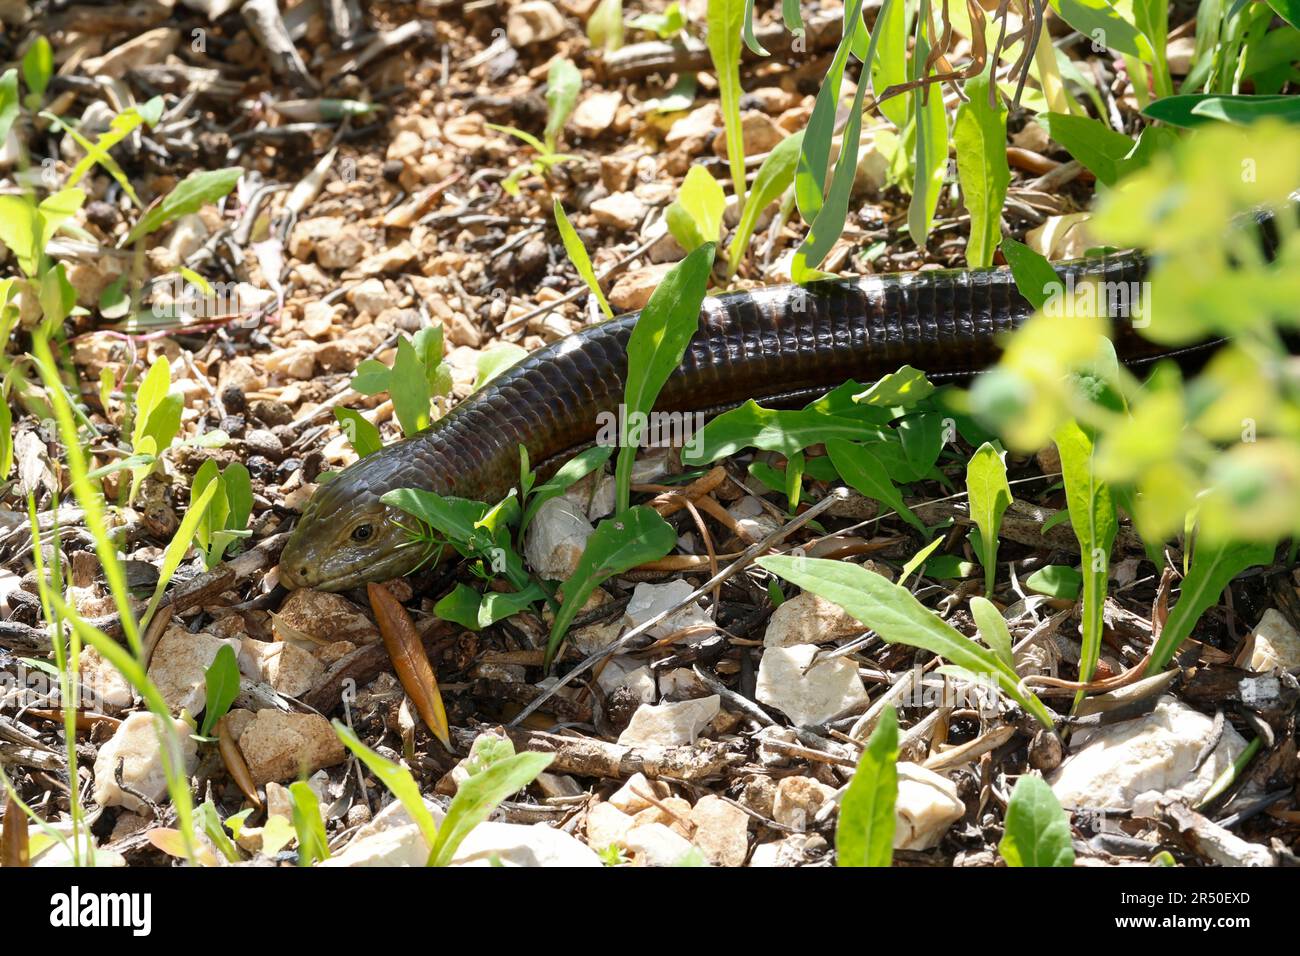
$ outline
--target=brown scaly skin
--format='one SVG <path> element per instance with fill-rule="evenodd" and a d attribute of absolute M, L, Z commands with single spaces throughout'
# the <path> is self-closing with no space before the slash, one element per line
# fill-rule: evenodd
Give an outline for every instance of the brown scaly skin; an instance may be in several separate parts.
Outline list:
<path fill-rule="evenodd" d="M 658 411 L 720 410 L 746 401 L 819 394 L 848 380 L 871 381 L 910 363 L 935 379 L 969 376 L 997 360 L 1000 337 L 1018 326 L 1033 312 L 1004 269 L 938 270 L 778 287 L 705 299 L 700 328 L 655 406 Z M 404 486 L 490 502 L 502 499 L 519 480 L 519 445 L 526 445 L 531 462 L 545 462 L 593 440 L 599 413 L 616 410 L 623 394 L 627 342 L 636 319 L 635 313 L 579 332 L 533 354 L 420 434 L 390 445 L 350 466 L 314 494 L 283 553 L 280 578 L 289 586 L 339 590 L 410 573 L 427 555 L 394 520 L 401 514 L 379 502 L 384 493 Z M 1107 282 L 1141 282 L 1147 269 L 1144 257 L 1127 254 L 1057 263 L 1057 273 Z M 1118 320 L 1113 334 L 1118 356 L 1125 362 L 1145 362 L 1168 353 Z"/>

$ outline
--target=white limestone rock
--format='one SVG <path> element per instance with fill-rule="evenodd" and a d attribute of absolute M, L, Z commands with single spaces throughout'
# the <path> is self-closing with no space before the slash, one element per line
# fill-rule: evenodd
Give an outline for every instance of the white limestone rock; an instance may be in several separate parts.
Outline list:
<path fill-rule="evenodd" d="M 1138 796 L 1155 790 L 1167 798 L 1193 803 L 1206 793 L 1216 778 L 1242 753 L 1247 743 L 1231 725 L 1226 723 L 1217 747 L 1198 770 L 1193 766 L 1212 733 L 1214 720 L 1170 696 L 1163 696 L 1151 714 L 1074 736 L 1074 751 L 1048 780 L 1063 808 L 1129 810 Z"/>
<path fill-rule="evenodd" d="M 816 726 L 866 704 L 869 699 L 859 675 L 856 663 L 844 657 L 823 661 L 809 668 L 817 650 L 816 646 L 805 644 L 792 647 L 767 647 L 761 658 L 756 690 L 757 697 L 760 702 L 783 712 L 794 723 L 801 726 Z"/>
<path fill-rule="evenodd" d="M 146 712 L 135 712 L 124 719 L 110 740 L 99 749 L 94 766 L 94 798 L 100 806 L 123 806 L 135 812 L 146 811 L 146 805 L 135 793 L 157 803 L 163 801 L 167 794 L 166 778 L 164 774 L 161 746 L 153 714 Z M 192 735 L 192 728 L 184 721 L 174 720 L 185 776 L 193 772 L 197 762 L 197 744 Z M 132 793 L 117 784 L 116 774 L 119 761 L 122 765 L 122 782 Z"/>
<path fill-rule="evenodd" d="M 618 743 L 625 746 L 652 746 L 667 747 L 692 744 L 697 736 L 720 711 L 720 699 L 716 694 L 704 698 L 657 705 L 643 704 L 637 709 L 627 727 L 620 735 Z"/>

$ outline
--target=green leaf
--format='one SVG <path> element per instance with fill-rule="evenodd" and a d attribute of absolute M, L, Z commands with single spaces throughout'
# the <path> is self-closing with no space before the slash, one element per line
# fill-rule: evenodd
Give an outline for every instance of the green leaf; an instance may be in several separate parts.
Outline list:
<path fill-rule="evenodd" d="M 972 562 L 965 561 L 956 555 L 941 555 L 931 559 L 926 562 L 924 571 L 925 575 L 936 580 L 963 580 L 973 576 L 978 567 Z"/>
<path fill-rule="evenodd" d="M 12 126 L 20 111 L 18 84 L 18 73 L 16 69 L 9 69 L 0 74 L 0 146 L 7 139 Z"/>
<path fill-rule="evenodd" d="M 832 140 L 834 136 L 843 76 L 853 44 L 853 35 L 846 32 L 842 36 L 815 100 L 813 111 L 806 125 L 795 178 L 795 192 L 797 205 L 803 220 L 811 226 L 816 220 L 823 206 Z M 862 0 L 850 0 L 845 9 L 845 22 L 854 22 L 860 15 Z M 880 15 L 884 16 L 884 8 L 896 0 L 886 0 Z"/>
<path fill-rule="evenodd" d="M 111 122 L 109 129 L 103 133 L 92 143 L 75 128 L 64 124 L 59 118 L 48 112 L 42 112 L 42 116 L 51 122 L 52 128 L 62 128 L 87 154 L 79 160 L 68 177 L 67 186 L 76 186 L 95 165 L 100 166 L 114 178 L 135 205 L 143 206 L 130 178 L 109 152 L 146 121 L 138 109 L 130 108 L 116 115 Z"/>
<path fill-rule="evenodd" d="M 1045 257 L 1016 240 L 1007 237 L 1002 240 L 1001 247 L 1010 267 L 1019 293 L 1036 309 L 1041 309 L 1055 291 L 1063 288 L 1059 275 Z"/>
<path fill-rule="evenodd" d="M 336 719 L 331 722 L 335 732 L 343 743 L 389 791 L 401 804 L 418 827 L 427 845 L 433 847 L 437 839 L 438 828 L 420 793 L 419 787 L 408 769 L 386 759 L 363 744 L 349 727 Z"/>
<path fill-rule="evenodd" d="M 241 858 L 236 846 L 226 833 L 215 805 L 209 798 L 196 808 L 194 817 L 204 833 L 223 856 L 231 863 L 239 862 Z M 232 826 L 236 833 L 241 824 L 236 822 Z"/>
<path fill-rule="evenodd" d="M 1144 116 L 1180 127 L 1189 128 L 1220 121 L 1241 125 L 1249 125 L 1267 118 L 1275 118 L 1294 123 L 1300 123 L 1300 96 L 1292 95 L 1261 96 L 1241 94 L 1182 94 L 1155 100 L 1142 111 Z"/>
<path fill-rule="evenodd" d="M 1006 152 L 1007 134 L 1007 113 L 999 96 L 993 108 L 989 106 L 987 74 L 982 73 L 965 84 L 967 100 L 958 107 L 953 132 L 958 177 L 965 206 L 972 218 L 966 252 L 967 263 L 974 268 L 989 267 L 1001 238 L 1000 218 L 1010 178 Z"/>
<path fill-rule="evenodd" d="M 910 407 L 930 396 L 935 390 L 933 384 L 926 378 L 925 374 L 909 365 L 903 365 L 898 371 L 885 375 L 870 387 L 852 396 L 855 403 L 883 408 Z"/>
<path fill-rule="evenodd" d="M 911 574 L 925 563 L 930 556 L 944 541 L 942 534 L 920 550 L 903 566 L 898 578 L 898 584 L 903 585 Z"/>
<path fill-rule="evenodd" d="M 601 0 L 587 21 L 587 36 L 593 47 L 609 51 L 618 50 L 623 44 L 623 27 L 622 0 Z"/>
<path fill-rule="evenodd" d="M 363 395 L 373 395 L 382 393 L 388 389 L 390 373 L 390 369 L 377 359 L 368 359 L 359 364 L 350 385 L 352 389 Z"/>
<path fill-rule="evenodd" d="M 200 734 L 205 737 L 210 736 L 218 720 L 226 714 L 239 692 L 240 684 L 240 674 L 236 656 L 230 645 L 224 643 L 219 649 L 216 656 L 205 672 L 206 701 Z"/>
<path fill-rule="evenodd" d="M 667 40 L 679 33 L 685 28 L 687 22 L 680 3 L 675 0 L 661 14 L 651 13 L 642 14 L 629 20 L 627 25 L 633 28 L 655 33 L 661 40 Z"/>
<path fill-rule="evenodd" d="M 985 571 L 985 594 L 991 596 L 994 592 L 999 531 L 1002 517 L 1012 501 L 1012 495 L 1006 476 L 1006 465 L 997 449 L 992 444 L 986 443 L 977 450 L 968 463 L 966 477 L 971 516 L 979 530 L 981 546 L 979 556 Z"/>
<path fill-rule="evenodd" d="M 1009 667 L 1014 669 L 1013 642 L 1006 622 L 1001 613 L 993 603 L 985 598 L 976 596 L 971 598 L 969 602 L 973 618 L 986 645 Z"/>
<path fill-rule="evenodd" d="M 947 166 L 949 141 L 947 119 L 941 87 L 921 88 L 912 93 L 913 136 L 915 141 L 913 190 L 908 210 L 908 234 L 919 248 L 925 245 L 937 206 Z M 918 19 L 913 63 L 918 67 L 915 77 L 919 79 L 930 50 L 930 42 L 925 36 L 930 23 L 929 0 L 921 0 L 922 15 Z"/>
<path fill-rule="evenodd" d="M 1028 774 L 1020 777 L 1009 800 L 1005 821 L 1005 833 L 997 849 L 1009 867 L 1071 867 L 1075 863 L 1069 819 L 1061 807 L 1052 790 L 1042 778 Z"/>
<path fill-rule="evenodd" d="M 235 186 L 245 171 L 242 167 L 231 167 L 222 169 L 198 171 L 190 174 L 165 197 L 148 209 L 119 244 L 121 246 L 129 245 L 176 219 L 197 211 L 205 205 L 213 203 L 227 195 Z"/>
<path fill-rule="evenodd" d="M 291 783 L 288 789 L 293 799 L 292 808 L 293 825 L 298 839 L 298 866 L 307 866 L 330 857 L 327 838 L 318 798 L 306 781 L 299 780 Z"/>
<path fill-rule="evenodd" d="M 140 628 L 142 632 L 146 630 L 158 606 L 171 579 L 193 541 L 200 521 L 205 514 L 208 504 L 219 488 L 219 483 L 212 482 L 191 506 L 181 521 L 177 530 L 165 549 L 155 590 L 145 611 L 140 620 Z"/>
<path fill-rule="evenodd" d="M 907 66 L 908 42 L 906 26 L 907 3 L 890 1 L 882 4 L 877 16 L 872 36 L 878 41 L 878 53 L 871 65 L 870 73 L 873 91 L 879 98 L 891 87 L 903 84 L 907 79 Z M 907 126 L 909 113 L 908 100 L 902 96 L 896 96 L 879 103 L 880 112 L 900 130 Z"/>
<path fill-rule="evenodd" d="M 726 142 L 734 193 L 743 205 L 746 188 L 746 179 L 740 103 L 741 92 L 740 73 L 742 37 L 745 21 L 746 0 L 708 0 L 706 41 L 715 70 L 719 89 L 719 100 L 723 116 Z"/>
<path fill-rule="evenodd" d="M 1294 28 L 1300 29 L 1300 0 L 1268 0 L 1268 4 L 1274 12 Z"/>
<path fill-rule="evenodd" d="M 676 544 L 677 532 L 653 509 L 639 504 L 599 523 L 591 536 L 573 574 L 563 587 L 563 601 L 551 629 L 544 665 L 549 668 L 574 617 L 597 587 L 610 578 L 638 565 L 660 558 L 669 553 Z"/>
<path fill-rule="evenodd" d="M 528 351 L 511 343 L 500 343 L 480 353 L 476 363 L 476 374 L 473 391 L 478 391 L 494 379 L 527 357 Z"/>
<path fill-rule="evenodd" d="M 472 631 L 479 631 L 530 607 L 533 603 L 548 598 L 547 592 L 539 585 L 534 584 L 523 591 L 509 593 L 492 591 L 482 594 L 459 582 L 451 592 L 434 605 L 434 613 L 439 618 L 457 623 Z"/>
<path fill-rule="evenodd" d="M 888 471 L 868 448 L 836 437 L 826 441 L 827 453 L 844 481 L 860 493 L 887 506 L 924 536 L 928 534 L 928 528 L 905 504 Z"/>
<path fill-rule="evenodd" d="M 737 227 L 728 250 L 728 273 L 734 275 L 755 230 L 759 216 L 768 205 L 779 198 L 791 185 L 798 164 L 804 133 L 800 132 L 782 139 L 769 153 L 760 167 L 751 190 L 746 198 Z"/>
<path fill-rule="evenodd" d="M 1051 137 L 1094 174 L 1101 183 L 1111 187 L 1119 181 L 1119 166 L 1134 147 L 1134 140 L 1089 117 L 1044 112 L 1037 117 Z"/>
<path fill-rule="evenodd" d="M 1025 581 L 1027 587 L 1039 593 L 1065 600 L 1076 600 L 1082 587 L 1082 574 L 1074 568 L 1060 565 L 1049 565 L 1035 571 Z M 1068 516 L 1067 512 L 1060 512 Z"/>
<path fill-rule="evenodd" d="M 1148 672 L 1155 673 L 1167 666 L 1204 612 L 1216 603 L 1235 577 L 1248 568 L 1267 564 L 1273 559 L 1274 545 L 1270 543 L 1207 542 L 1198 540 L 1192 555 L 1192 561 L 1182 582 L 1179 600 L 1171 610 L 1152 652 Z"/>
<path fill-rule="evenodd" d="M 966 637 L 922 605 L 904 588 L 861 566 L 841 561 L 784 556 L 766 556 L 756 560 L 759 565 L 804 589 L 836 603 L 888 643 L 899 643 L 927 650 L 973 673 L 995 680 L 1003 692 L 1050 730 L 1053 726 L 1051 715 L 1036 696 L 1021 689 L 1019 675 L 993 652 Z"/>
<path fill-rule="evenodd" d="M 701 309 L 716 248 L 713 243 L 707 243 L 691 253 L 671 270 L 653 293 L 635 324 L 627 345 L 628 369 L 624 398 L 628 425 L 616 461 L 617 500 L 619 511 L 625 510 L 630 500 L 631 467 L 645 426 L 645 418 L 651 411 L 662 387 L 679 365 L 685 350 L 698 329 Z"/>
<path fill-rule="evenodd" d="M 425 365 L 421 360 L 412 341 L 402 336 L 398 339 L 396 357 L 388 381 L 388 388 L 393 404 L 394 412 L 405 436 L 409 437 L 428 427 L 430 423 L 430 403 L 431 395 Z"/>
<path fill-rule="evenodd" d="M 690 166 L 677 198 L 665 211 L 665 220 L 672 235 L 687 253 L 693 251 L 706 242 L 717 242 L 721 230 L 726 199 L 724 191 L 711 174 L 700 164 Z"/>
<path fill-rule="evenodd" d="M 433 492 L 414 489 L 396 489 L 381 496 L 381 502 L 411 514 L 453 542 L 468 542 L 474 537 L 475 523 L 481 519 L 488 507 L 482 503 L 450 496 L 441 496 Z"/>
<path fill-rule="evenodd" d="M 562 57 L 556 57 L 551 63 L 548 73 L 547 87 L 545 97 L 548 109 L 548 118 L 544 133 L 544 140 L 549 150 L 554 151 L 561 130 L 575 107 L 582 83 L 581 73 L 571 61 Z"/>
<path fill-rule="evenodd" d="M 529 498 L 520 523 L 520 533 L 530 525 L 538 510 L 547 501 L 561 495 L 575 483 L 594 471 L 602 467 L 612 454 L 613 450 L 612 446 L 596 445 L 583 451 L 567 462 L 546 482 L 535 488 Z"/>
<path fill-rule="evenodd" d="M 473 774 L 459 785 L 433 843 L 429 863 L 434 866 L 445 866 L 450 864 L 459 846 L 475 826 L 487 819 L 495 808 L 507 798 L 529 784 L 555 759 L 553 754 L 526 752 L 499 760 L 480 772 Z"/>
<path fill-rule="evenodd" d="M 22 60 L 23 78 L 30 95 L 30 108 L 39 103 L 45 92 L 53 72 L 53 54 L 49 40 L 43 35 L 37 37 L 29 46 Z"/>
<path fill-rule="evenodd" d="M 1106 0 L 1050 0 L 1051 8 L 1071 26 L 1101 46 L 1138 57 L 1148 63 L 1155 57 L 1150 42 L 1131 22 L 1127 20 Z"/>
<path fill-rule="evenodd" d="M 899 744 L 896 709 L 891 705 L 884 709 L 868 741 L 843 798 L 835 840 L 837 865 L 843 867 L 886 867 L 891 866 L 896 825 L 897 765 Z"/>
<path fill-rule="evenodd" d="M 1099 659 L 1103 626 L 1103 610 L 1107 589 L 1110 552 L 1118 529 L 1116 504 L 1109 487 L 1096 477 L 1094 466 L 1095 451 L 1093 438 L 1072 420 L 1058 428 L 1053 436 L 1059 452 L 1071 524 L 1079 543 L 1082 557 L 1083 591 L 1082 634 L 1079 681 L 1086 683 L 1091 680 Z M 1083 697 L 1080 691 L 1075 704 Z"/>
<path fill-rule="evenodd" d="M 606 317 L 611 319 L 614 314 L 607 299 L 602 291 L 588 255 L 576 231 L 569 220 L 558 198 L 554 202 L 554 216 L 567 256 L 596 299 Z"/>
<path fill-rule="evenodd" d="M 829 414 L 822 408 L 810 408 L 802 410 L 767 410 L 751 400 L 741 406 L 714 418 L 695 437 L 694 447 L 682 451 L 682 459 L 685 464 L 696 466 L 706 464 L 749 447 L 778 452 L 788 457 L 814 444 L 823 443 L 832 438 L 885 441 L 891 438 L 889 429 L 867 424 L 859 419 Z"/>
<path fill-rule="evenodd" d="M 6 392 L 0 395 L 0 482 L 6 481 L 13 467 L 14 453 L 14 444 L 12 430 L 12 413 L 9 407 L 9 396 Z"/>
<path fill-rule="evenodd" d="M 357 455 L 363 458 L 382 448 L 383 444 L 379 429 L 356 410 L 342 407 L 335 407 L 334 416 Z"/>

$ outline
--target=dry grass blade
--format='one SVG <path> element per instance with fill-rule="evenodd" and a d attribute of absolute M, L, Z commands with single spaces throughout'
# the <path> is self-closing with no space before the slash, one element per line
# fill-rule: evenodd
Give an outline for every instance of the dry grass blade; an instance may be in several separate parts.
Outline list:
<path fill-rule="evenodd" d="M 382 638 L 395 667 L 398 678 L 429 730 L 450 750 L 451 746 L 448 723 L 439 689 L 420 637 L 407 611 L 383 585 L 367 584 L 368 596 L 376 617 Z"/>
<path fill-rule="evenodd" d="M 229 714 L 222 716 L 217 723 L 218 749 L 227 771 L 236 784 L 255 807 L 261 809 L 263 804 L 250 770 L 229 726 Z"/>
<path fill-rule="evenodd" d="M 0 833 L 0 867 L 26 867 L 30 865 L 30 857 L 27 820 L 17 802 L 11 794 L 7 800 L 3 824 L 3 829 Z"/>

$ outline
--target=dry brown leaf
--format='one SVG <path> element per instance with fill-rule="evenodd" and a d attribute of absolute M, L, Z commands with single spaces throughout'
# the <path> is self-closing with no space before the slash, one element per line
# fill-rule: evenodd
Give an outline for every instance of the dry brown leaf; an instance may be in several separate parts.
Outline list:
<path fill-rule="evenodd" d="M 386 648 L 393 663 L 400 682 L 426 725 L 447 749 L 451 749 L 449 728 L 441 695 L 420 637 L 407 611 L 383 585 L 369 583 L 366 589 Z"/>
<path fill-rule="evenodd" d="M 250 770 L 234 737 L 228 726 L 229 713 L 221 717 L 217 724 L 218 750 L 229 774 L 239 788 L 259 811 L 263 804 Z"/>
<path fill-rule="evenodd" d="M 11 794 L 7 800 L 2 831 L 0 835 L 0 867 L 25 867 L 30 865 L 30 857 L 27 819 L 17 802 Z"/>

